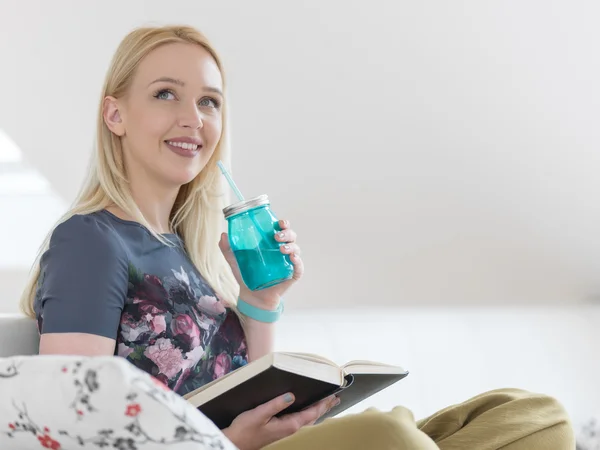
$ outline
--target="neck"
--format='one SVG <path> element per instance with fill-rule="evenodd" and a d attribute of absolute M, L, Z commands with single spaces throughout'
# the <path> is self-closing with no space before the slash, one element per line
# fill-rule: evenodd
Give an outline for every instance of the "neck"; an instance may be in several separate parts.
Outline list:
<path fill-rule="evenodd" d="M 170 217 L 179 189 L 178 187 L 152 186 L 146 185 L 142 187 L 136 186 L 131 182 L 130 186 L 132 194 L 132 198 L 152 228 L 159 233 L 170 233 L 174 231 L 170 227 Z"/>
<path fill-rule="evenodd" d="M 179 191 L 179 187 L 171 185 L 167 186 L 148 180 L 144 180 L 140 177 L 130 176 L 129 187 L 134 201 L 149 224 L 157 233 L 161 234 L 174 232 L 170 227 L 170 215 Z M 106 209 L 127 220 L 134 219 L 117 207 L 113 206 Z"/>

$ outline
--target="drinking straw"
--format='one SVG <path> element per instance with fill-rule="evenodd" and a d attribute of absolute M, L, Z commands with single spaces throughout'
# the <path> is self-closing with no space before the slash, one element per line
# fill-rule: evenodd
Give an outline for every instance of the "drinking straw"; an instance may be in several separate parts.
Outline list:
<path fill-rule="evenodd" d="M 218 166 L 228 182 L 231 188 L 237 196 L 239 201 L 243 201 L 244 197 L 241 192 L 238 188 L 233 179 L 220 159 L 217 163 Z M 249 215 L 252 221 L 263 239 L 267 245 L 271 246 L 271 240 L 264 234 L 264 230 L 258 223 L 255 216 L 252 211 L 249 211 Z"/>

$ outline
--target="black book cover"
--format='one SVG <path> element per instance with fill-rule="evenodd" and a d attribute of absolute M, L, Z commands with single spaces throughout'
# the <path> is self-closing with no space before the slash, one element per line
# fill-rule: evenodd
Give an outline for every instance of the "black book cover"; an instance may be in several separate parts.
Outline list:
<path fill-rule="evenodd" d="M 292 413 L 302 410 L 318 401 L 343 389 L 340 386 L 282 370 L 272 366 L 267 369 L 197 408 L 221 429 L 228 427 L 235 418 L 240 414 L 256 407 L 288 392 L 292 392 L 295 396 L 295 401 L 289 407 L 282 411 L 280 415 Z M 351 383 L 352 377 L 346 379 Z"/>

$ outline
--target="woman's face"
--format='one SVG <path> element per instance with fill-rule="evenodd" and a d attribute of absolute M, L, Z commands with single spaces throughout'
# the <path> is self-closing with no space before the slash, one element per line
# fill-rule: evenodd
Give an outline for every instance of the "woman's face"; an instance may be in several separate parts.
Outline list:
<path fill-rule="evenodd" d="M 182 43 L 174 43 L 159 47 L 146 56 L 138 66 L 127 94 L 121 99 L 111 99 L 105 105 L 105 118 L 120 120 L 117 127 L 108 127 L 122 137 L 125 164 L 129 180 L 136 178 L 146 182 L 153 180 L 167 187 L 178 187 L 193 180 L 209 161 L 221 136 L 222 126 L 221 106 L 223 102 L 221 74 L 215 61 L 207 51 L 198 45 Z M 112 102 L 114 110 L 106 109 Z"/>

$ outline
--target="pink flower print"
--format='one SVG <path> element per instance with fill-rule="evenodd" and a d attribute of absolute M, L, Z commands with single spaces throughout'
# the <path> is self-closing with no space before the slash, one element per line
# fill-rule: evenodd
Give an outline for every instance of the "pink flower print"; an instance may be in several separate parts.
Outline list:
<path fill-rule="evenodd" d="M 247 347 L 245 339 L 243 339 L 240 343 L 240 344 L 237 350 L 236 351 L 237 354 L 245 354 Z"/>
<path fill-rule="evenodd" d="M 213 373 L 213 381 L 225 375 L 230 372 L 232 363 L 231 356 L 225 352 L 221 352 L 216 358 Z"/>
<path fill-rule="evenodd" d="M 127 358 L 134 351 L 133 348 L 131 348 L 122 343 L 118 344 L 117 352 L 118 356 L 125 358 Z"/>
<path fill-rule="evenodd" d="M 191 349 L 200 345 L 200 331 L 198 327 L 190 316 L 184 314 L 180 314 L 175 316 L 171 322 L 171 330 L 174 336 L 182 335 L 186 336 Z"/>
<path fill-rule="evenodd" d="M 187 369 L 192 369 L 196 367 L 196 366 L 204 355 L 205 351 L 202 346 L 197 346 L 190 351 L 185 354 L 185 358 L 182 364 L 182 368 Z"/>
<path fill-rule="evenodd" d="M 199 298 L 198 303 L 198 307 L 206 312 L 218 315 L 225 313 L 226 310 L 224 304 L 214 296 L 203 295 Z"/>
<path fill-rule="evenodd" d="M 161 316 L 154 316 L 150 322 L 150 327 L 156 334 L 160 334 L 166 330 L 166 325 L 165 316 L 159 315 Z"/>
<path fill-rule="evenodd" d="M 122 335 L 124 339 L 130 342 L 133 342 L 137 340 L 139 336 L 143 333 L 149 332 L 150 330 L 148 323 L 143 321 L 139 321 L 133 318 L 132 314 L 124 313 L 121 319 L 121 325 Z"/>
<path fill-rule="evenodd" d="M 140 299 L 136 297 L 136 298 L 133 299 L 133 303 L 136 304 L 140 304 L 139 308 L 140 312 L 149 314 L 153 315 L 163 313 L 166 311 L 157 307 L 157 306 L 145 301 Z"/>
<path fill-rule="evenodd" d="M 183 360 L 181 350 L 177 348 L 175 348 L 170 340 L 165 338 L 159 338 L 155 344 L 149 347 L 144 351 L 144 355 L 154 362 L 157 366 L 160 372 L 165 375 L 168 379 L 172 379 L 181 369 L 182 361 Z"/>
<path fill-rule="evenodd" d="M 177 392 L 189 376 L 192 370 L 194 369 L 201 359 L 205 352 L 204 348 L 201 346 L 197 346 L 190 351 L 185 354 L 185 358 L 182 363 L 182 367 L 183 371 L 178 380 L 176 384 L 172 389 Z"/>
<path fill-rule="evenodd" d="M 159 278 L 153 275 L 145 275 L 142 283 L 134 287 L 133 298 L 133 303 L 139 305 L 139 310 L 144 314 L 148 313 L 154 315 L 161 313 L 166 312 L 167 308 L 166 300 L 168 295 Z"/>
<path fill-rule="evenodd" d="M 188 378 L 191 372 L 190 368 L 186 368 L 179 377 L 174 387 L 173 386 L 173 391 L 177 392 Z"/>

